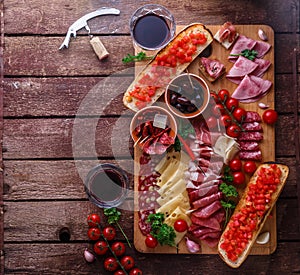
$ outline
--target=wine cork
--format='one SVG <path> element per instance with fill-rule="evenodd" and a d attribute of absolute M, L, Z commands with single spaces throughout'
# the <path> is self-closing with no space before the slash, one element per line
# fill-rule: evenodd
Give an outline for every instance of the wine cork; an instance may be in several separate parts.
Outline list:
<path fill-rule="evenodd" d="M 92 45 L 94 51 L 100 60 L 107 58 L 109 55 L 109 53 L 108 52 L 99 38 L 100 37 L 94 37 L 90 40 L 90 44 Z"/>

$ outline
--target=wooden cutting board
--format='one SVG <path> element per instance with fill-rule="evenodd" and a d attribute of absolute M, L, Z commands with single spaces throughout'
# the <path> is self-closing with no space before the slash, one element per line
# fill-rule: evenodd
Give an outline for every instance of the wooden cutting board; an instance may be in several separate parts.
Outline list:
<path fill-rule="evenodd" d="M 269 79 L 273 84 L 268 94 L 263 98 L 259 102 L 262 102 L 270 106 L 270 108 L 274 108 L 274 101 L 275 97 L 274 92 L 275 87 L 274 74 L 274 32 L 272 28 L 266 25 L 236 25 L 237 32 L 241 34 L 256 40 L 260 40 L 258 36 L 258 30 L 261 29 L 267 34 L 268 42 L 272 46 L 269 52 L 265 55 L 264 59 L 270 60 L 272 63 L 268 70 L 263 77 L 263 79 Z M 187 250 L 184 239 L 179 243 L 178 248 L 175 248 L 167 246 L 158 246 L 153 249 L 148 248 L 144 243 L 145 237 L 141 232 L 138 225 L 139 219 L 138 212 L 135 210 L 134 217 L 134 245 L 137 250 L 144 253 L 171 253 L 186 254 L 191 253 Z M 277 244 L 276 215 L 276 207 L 275 205 L 270 215 L 261 232 L 270 232 L 270 239 L 268 243 L 263 245 L 255 244 L 252 248 L 250 255 L 267 255 L 273 253 L 276 249 Z M 275 160 L 275 134 L 274 127 L 262 123 L 264 139 L 260 142 L 260 146 L 263 158 L 263 162 Z M 215 57 L 221 61 L 226 66 L 226 71 L 227 73 L 234 64 L 228 61 L 228 56 L 231 50 L 227 50 L 216 41 L 212 42 L 212 53 L 211 58 Z M 224 88 L 232 93 L 235 89 L 238 86 L 223 77 L 212 84 L 207 81 L 211 91 L 217 91 Z M 138 185 L 139 159 L 141 155 L 141 151 L 136 147 L 134 152 L 135 166 L 134 165 L 135 173 L 134 186 L 135 190 L 138 190 Z M 258 102 L 257 102 L 249 104 L 239 104 L 248 111 L 256 111 L 262 116 L 263 110 L 258 107 Z M 200 252 L 197 254 L 217 254 L 217 249 L 209 247 L 202 242 Z M 199 59 L 198 58 L 188 67 L 188 71 L 201 76 L 198 70 L 198 65 Z M 212 32 L 213 36 L 221 26 L 218 25 L 207 25 L 206 27 Z M 136 75 L 144 66 L 136 66 Z M 178 26 L 177 31 L 183 28 L 185 26 Z M 135 205 L 138 205 L 137 202 L 138 197 L 135 197 Z M 142 49 L 136 48 L 136 52 L 138 52 Z"/>

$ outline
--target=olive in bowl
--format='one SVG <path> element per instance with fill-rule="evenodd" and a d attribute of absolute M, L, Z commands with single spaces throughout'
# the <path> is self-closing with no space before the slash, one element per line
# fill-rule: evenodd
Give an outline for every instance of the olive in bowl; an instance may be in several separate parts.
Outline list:
<path fill-rule="evenodd" d="M 165 94 L 165 101 L 168 107 L 172 113 L 179 117 L 184 118 L 192 118 L 197 116 L 203 112 L 206 108 L 209 102 L 209 88 L 205 81 L 200 77 L 194 74 L 188 73 L 184 73 L 174 78 L 168 85 Z"/>

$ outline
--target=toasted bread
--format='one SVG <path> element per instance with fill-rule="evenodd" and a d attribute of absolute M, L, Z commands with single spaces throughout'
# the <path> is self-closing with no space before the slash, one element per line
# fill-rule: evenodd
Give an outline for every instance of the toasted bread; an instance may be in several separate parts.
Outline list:
<path fill-rule="evenodd" d="M 220 239 L 218 246 L 218 252 L 220 256 L 224 261 L 228 265 L 233 268 L 238 268 L 245 260 L 249 254 L 254 243 L 255 243 L 256 239 L 264 225 L 266 220 L 267 219 L 281 192 L 284 186 L 289 173 L 289 169 L 286 165 L 280 164 L 276 164 L 281 171 L 280 183 L 277 185 L 277 189 L 272 193 L 271 197 L 270 202 L 266 204 L 266 208 L 265 208 L 263 216 L 259 219 L 257 225 L 255 229 L 252 233 L 252 236 L 242 253 L 238 257 L 236 261 L 233 261 L 228 258 L 226 253 L 221 246 L 224 241 L 226 237 L 223 235 L 230 230 L 230 220 L 227 225 Z M 273 164 L 266 163 L 259 166 L 254 174 L 251 178 L 238 204 L 235 209 L 231 219 L 237 214 L 240 213 L 241 209 L 248 204 L 249 206 L 249 199 L 247 203 L 246 199 L 248 196 L 249 186 L 255 184 L 258 177 L 258 174 L 262 167 L 268 168 Z"/>
<path fill-rule="evenodd" d="M 192 32 L 200 32 L 204 34 L 207 40 L 204 44 L 197 45 L 196 52 L 192 56 L 192 61 L 183 63 L 178 62 L 174 70 L 170 69 L 170 73 L 169 82 L 173 78 L 182 73 L 199 54 L 205 49 L 213 42 L 213 38 L 212 34 L 203 24 L 199 23 L 195 23 L 190 25 L 189 25 L 179 32 L 174 38 L 167 46 L 160 50 L 158 52 L 154 58 L 149 62 L 141 72 L 137 75 L 135 79 L 128 88 L 123 97 L 123 102 L 125 106 L 134 111 L 138 111 L 136 104 L 136 99 L 130 95 L 130 93 L 143 77 L 147 74 L 151 74 L 152 65 L 155 63 L 156 58 L 165 55 L 173 45 L 183 38 L 184 36 L 189 34 Z M 148 103 L 147 101 L 147 106 L 152 105 L 165 91 L 168 81 L 159 84 L 154 96 L 153 95 Z M 157 85 L 155 82 L 150 85 Z"/>

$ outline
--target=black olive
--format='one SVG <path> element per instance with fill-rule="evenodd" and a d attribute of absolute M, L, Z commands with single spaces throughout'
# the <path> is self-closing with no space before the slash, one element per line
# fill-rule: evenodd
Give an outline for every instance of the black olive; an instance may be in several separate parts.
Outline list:
<path fill-rule="evenodd" d="M 190 113 L 195 112 L 197 109 L 195 105 L 190 105 L 188 106 L 187 107 L 187 111 Z"/>
<path fill-rule="evenodd" d="M 191 104 L 190 100 L 185 97 L 182 96 L 177 98 L 177 102 L 181 104 L 182 105 L 190 105 Z"/>
<path fill-rule="evenodd" d="M 175 106 L 177 102 L 178 94 L 176 93 L 171 93 L 170 98 L 170 104 L 173 106 Z"/>

